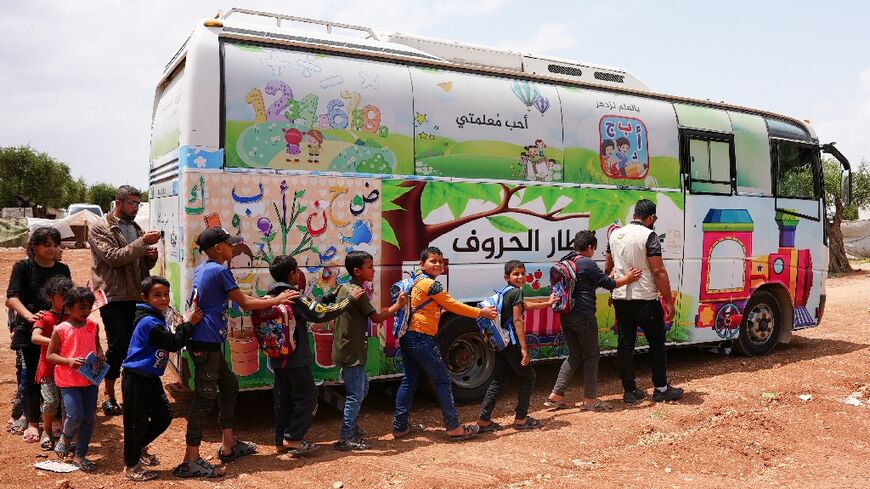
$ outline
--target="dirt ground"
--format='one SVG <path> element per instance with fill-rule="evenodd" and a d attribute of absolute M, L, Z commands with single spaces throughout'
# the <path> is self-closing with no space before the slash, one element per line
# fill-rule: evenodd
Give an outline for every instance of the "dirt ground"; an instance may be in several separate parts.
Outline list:
<path fill-rule="evenodd" d="M 826 312 L 821 327 L 796 333 L 790 345 L 779 345 L 770 356 L 759 358 L 724 356 L 697 348 L 674 349 L 669 352 L 669 375 L 672 382 L 687 389 L 681 403 L 623 405 L 613 357 L 602 358 L 599 392 L 617 408 L 611 412 L 549 411 L 540 407 L 556 375 L 558 364 L 538 365 L 532 415 L 545 421 L 544 430 L 523 433 L 508 429 L 459 444 L 448 443 L 440 427 L 440 413 L 431 395 L 419 394 L 413 417 L 431 428 L 413 439 L 393 441 L 389 434 L 394 400 L 375 387 L 364 404 L 361 424 L 374 439 L 374 449 L 368 452 L 335 452 L 329 445 L 336 440 L 341 420 L 338 412 L 323 404 L 308 437 L 323 446 L 320 451 L 300 460 L 275 455 L 271 440 L 272 409 L 270 392 L 243 393 L 239 402 L 237 432 L 261 445 L 258 454 L 231 463 L 224 479 L 201 481 L 176 480 L 170 472 L 183 456 L 185 420 L 192 394 L 178 388 L 178 378 L 168 374 L 165 381 L 176 417 L 168 431 L 151 446 L 162 462 L 160 479 L 144 484 L 123 481 L 122 470 L 122 425 L 120 417 L 108 419 L 99 413 L 89 455 L 98 465 L 98 474 L 46 474 L 30 466 L 41 459 L 39 448 L 9 434 L 0 433 L 0 485 L 22 487 L 155 487 L 164 486 L 213 488 L 270 487 L 346 488 L 367 487 L 425 488 L 432 487 L 820 487 L 870 487 L 870 473 L 867 469 L 870 426 L 870 306 L 864 294 L 870 284 L 869 266 L 863 264 L 861 273 L 828 279 Z M 11 400 L 15 386 L 14 363 L 6 327 L 0 333 L 0 399 Z M 66 250 L 64 260 L 71 266 L 74 280 L 82 285 L 88 280 L 90 257 L 88 250 Z M 0 286 L 4 291 L 12 264 L 23 256 L 23 250 L 0 250 Z M 207 426 L 203 454 L 213 459 L 219 443 L 216 415 Z M 510 423 L 516 390 L 508 391 L 495 412 L 499 423 Z M 648 363 L 644 355 L 637 357 L 640 386 L 650 390 Z M 460 406 L 462 420 L 475 421 L 479 405 Z M 569 396 L 581 390 L 579 379 L 574 380 Z"/>

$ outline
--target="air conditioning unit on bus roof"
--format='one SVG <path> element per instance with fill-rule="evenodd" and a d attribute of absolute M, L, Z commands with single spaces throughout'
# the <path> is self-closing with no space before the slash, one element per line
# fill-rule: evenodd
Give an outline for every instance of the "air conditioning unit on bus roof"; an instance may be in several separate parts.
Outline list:
<path fill-rule="evenodd" d="M 524 53 L 510 50 L 391 32 L 378 34 L 378 40 L 404 45 L 451 62 L 527 73 L 544 75 L 569 81 L 576 81 L 647 91 L 648 87 L 628 71 L 618 68 L 577 62 L 551 57 Z"/>

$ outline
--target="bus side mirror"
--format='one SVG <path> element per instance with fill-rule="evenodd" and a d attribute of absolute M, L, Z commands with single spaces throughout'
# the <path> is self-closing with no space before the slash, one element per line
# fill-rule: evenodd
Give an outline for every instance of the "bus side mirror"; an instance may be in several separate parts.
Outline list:
<path fill-rule="evenodd" d="M 851 170 L 847 169 L 843 169 L 841 173 L 840 180 L 840 199 L 844 206 L 850 206 L 852 202 L 852 174 Z"/>

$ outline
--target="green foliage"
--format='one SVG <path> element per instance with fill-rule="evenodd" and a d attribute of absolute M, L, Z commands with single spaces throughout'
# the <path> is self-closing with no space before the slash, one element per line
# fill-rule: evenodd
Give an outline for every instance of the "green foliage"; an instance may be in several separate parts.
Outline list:
<path fill-rule="evenodd" d="M 64 183 L 62 188 L 63 192 L 63 201 L 62 206 L 67 207 L 73 203 L 82 203 L 87 201 L 87 197 L 88 187 L 84 179 L 80 177 L 77 181 L 71 178 Z"/>
<path fill-rule="evenodd" d="M 857 219 L 858 209 L 870 205 L 870 162 L 866 161 L 862 161 L 853 172 L 853 180 L 852 185 L 853 195 L 852 204 L 845 208 L 844 219 Z M 827 204 L 834 202 L 834 198 L 840 196 L 840 184 L 841 166 L 838 162 L 828 159 L 822 160 L 825 196 Z"/>
<path fill-rule="evenodd" d="M 512 218 L 505 216 L 493 216 L 486 218 L 494 228 L 503 233 L 510 234 L 515 234 L 529 231 L 526 226 Z"/>
<path fill-rule="evenodd" d="M 104 212 L 108 212 L 112 203 L 115 199 L 117 191 L 117 187 L 107 183 L 97 183 L 89 188 L 87 202 L 99 205 Z"/>
<path fill-rule="evenodd" d="M 69 203 L 66 199 L 65 184 L 72 180 L 69 167 L 65 164 L 58 161 L 46 153 L 37 151 L 29 146 L 0 147 L 0 206 L 17 207 L 28 207 L 39 205 L 46 207 L 61 207 Z M 81 190 L 78 188 L 69 190 Z"/>

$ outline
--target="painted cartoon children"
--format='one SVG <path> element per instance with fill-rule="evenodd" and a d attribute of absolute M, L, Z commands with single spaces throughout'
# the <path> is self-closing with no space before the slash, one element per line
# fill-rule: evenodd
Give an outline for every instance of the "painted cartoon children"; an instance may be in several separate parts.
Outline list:
<path fill-rule="evenodd" d="M 606 139 L 601 144 L 601 156 L 602 166 L 608 176 L 615 176 L 617 173 L 616 166 L 617 160 L 614 154 L 615 148 L 615 144 L 613 140 Z"/>
<path fill-rule="evenodd" d="M 307 132 L 307 147 L 309 155 L 308 163 L 312 163 L 316 164 L 319 163 L 320 150 L 324 138 L 322 132 L 317 129 L 313 129 Z"/>
<path fill-rule="evenodd" d="M 627 169 L 629 158 L 627 153 L 628 153 L 630 146 L 629 140 L 625 137 L 621 137 L 616 140 L 617 151 L 616 151 L 615 155 L 618 161 L 616 165 L 620 175 L 623 177 L 627 177 L 626 167 Z"/>

